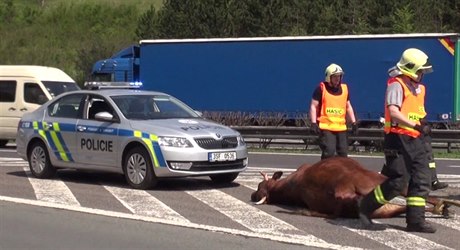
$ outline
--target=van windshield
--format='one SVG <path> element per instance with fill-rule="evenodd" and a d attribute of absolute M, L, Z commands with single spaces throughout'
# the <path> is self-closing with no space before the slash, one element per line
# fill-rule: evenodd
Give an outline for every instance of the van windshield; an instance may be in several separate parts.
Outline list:
<path fill-rule="evenodd" d="M 78 90 L 80 89 L 76 83 L 72 82 L 68 82 L 48 81 L 42 81 L 46 88 L 48 90 L 52 97 L 58 96 L 58 95 L 63 93 L 66 92 Z"/>

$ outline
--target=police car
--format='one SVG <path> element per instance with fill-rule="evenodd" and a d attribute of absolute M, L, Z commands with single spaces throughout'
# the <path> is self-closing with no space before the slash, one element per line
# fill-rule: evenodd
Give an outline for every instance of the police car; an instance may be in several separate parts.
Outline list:
<path fill-rule="evenodd" d="M 209 176 L 212 181 L 220 183 L 228 183 L 237 178 L 238 174 L 246 169 L 248 162 L 247 148 L 241 135 L 236 131 L 226 126 L 203 119 L 198 113 L 182 102 L 170 95 L 159 92 L 143 91 L 135 88 L 140 86 L 136 83 L 109 84 L 92 82 L 85 85 L 91 90 L 81 90 L 65 93 L 49 101 L 33 112 L 25 114 L 19 123 L 16 142 L 18 155 L 29 162 L 30 172 L 37 178 L 52 178 L 58 168 L 66 168 L 109 171 L 124 174 L 128 183 L 133 187 L 139 189 L 147 189 L 153 187 L 161 177 Z"/>

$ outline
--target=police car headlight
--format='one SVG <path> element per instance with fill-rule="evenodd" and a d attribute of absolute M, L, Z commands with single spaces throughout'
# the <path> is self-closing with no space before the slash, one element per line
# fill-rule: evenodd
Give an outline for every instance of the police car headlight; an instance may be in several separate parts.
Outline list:
<path fill-rule="evenodd" d="M 180 137 L 164 137 L 160 136 L 162 137 L 158 137 L 158 142 L 160 146 L 174 147 L 187 148 L 193 147 L 193 146 L 188 139 Z"/>
<path fill-rule="evenodd" d="M 243 137 L 240 135 L 236 138 L 238 139 L 238 145 L 243 146 L 246 144 Z"/>

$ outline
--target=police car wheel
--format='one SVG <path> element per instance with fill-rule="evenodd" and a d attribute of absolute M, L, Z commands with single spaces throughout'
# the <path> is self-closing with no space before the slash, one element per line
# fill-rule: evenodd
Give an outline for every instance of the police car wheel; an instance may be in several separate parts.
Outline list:
<path fill-rule="evenodd" d="M 227 173 L 225 174 L 221 174 L 211 175 L 209 176 L 211 180 L 215 183 L 222 184 L 230 183 L 232 182 L 238 177 L 239 173 Z"/>
<path fill-rule="evenodd" d="M 40 142 L 35 142 L 32 146 L 29 152 L 28 159 L 29 163 L 29 167 L 34 177 L 41 178 L 50 178 L 55 175 L 56 169 L 52 166 L 47 149 L 44 143 Z"/>
<path fill-rule="evenodd" d="M 148 153 L 143 147 L 137 147 L 132 149 L 127 153 L 123 167 L 126 179 L 129 185 L 137 189 L 148 189 L 153 187 L 157 183 L 157 179 L 153 170 L 152 164 Z"/>

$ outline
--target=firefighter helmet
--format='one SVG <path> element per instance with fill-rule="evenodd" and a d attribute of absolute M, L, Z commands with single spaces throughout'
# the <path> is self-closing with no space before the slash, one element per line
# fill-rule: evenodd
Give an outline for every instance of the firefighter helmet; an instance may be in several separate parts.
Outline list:
<path fill-rule="evenodd" d="M 419 79 L 419 70 L 422 73 L 432 73 L 432 66 L 427 55 L 422 51 L 418 49 L 414 48 L 410 48 L 405 50 L 396 66 L 403 74 L 415 80 Z"/>
<path fill-rule="evenodd" d="M 333 75 L 339 74 L 343 75 L 344 73 L 344 72 L 340 66 L 336 64 L 333 63 L 328 66 L 325 71 L 325 80 L 326 82 L 330 82 L 330 77 Z"/>

